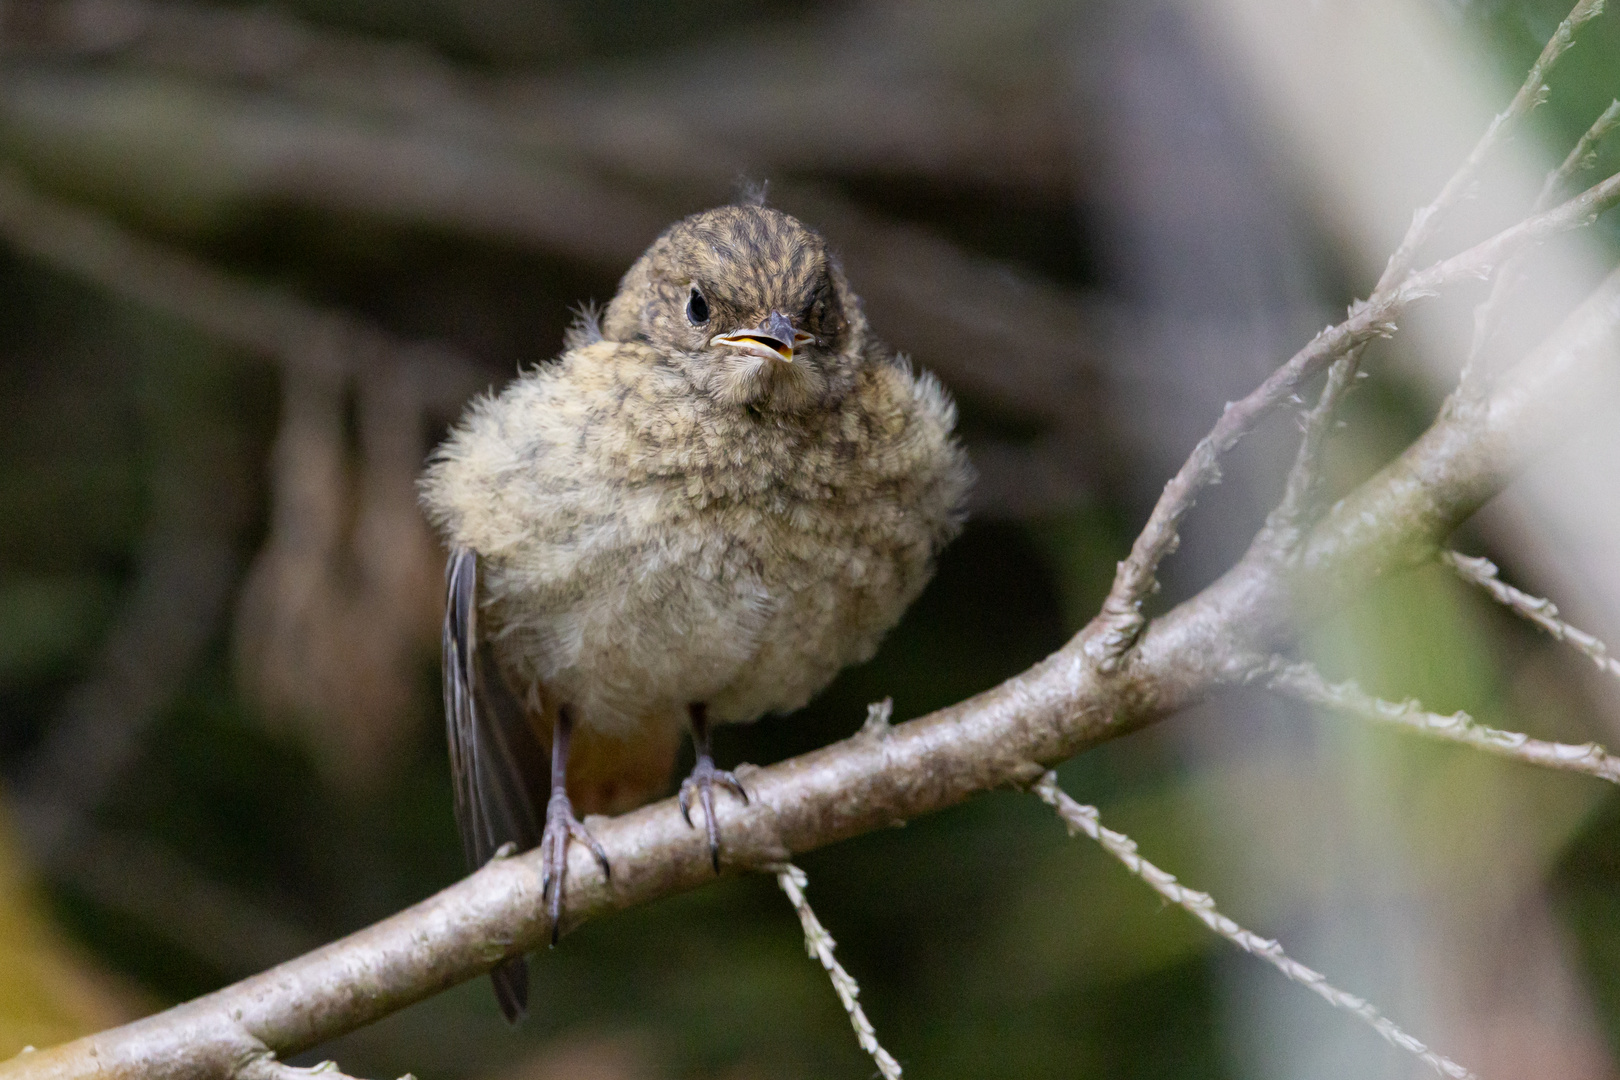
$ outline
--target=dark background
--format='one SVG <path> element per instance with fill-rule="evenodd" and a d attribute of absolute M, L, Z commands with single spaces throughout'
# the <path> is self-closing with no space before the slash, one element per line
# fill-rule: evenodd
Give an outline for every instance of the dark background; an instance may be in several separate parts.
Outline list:
<path fill-rule="evenodd" d="M 6 0 L 0 12 L 0 496 L 0 754 L 6 846 L 0 964 L 0 1057 L 192 997 L 394 912 L 460 876 L 435 669 L 441 555 L 413 513 L 411 479 L 466 397 L 558 352 L 573 304 L 609 298 L 622 271 L 664 224 L 768 180 L 771 202 L 827 232 L 879 334 L 947 381 L 981 475 L 971 523 L 884 649 L 798 714 L 716 734 L 720 763 L 773 762 L 850 734 L 885 695 L 901 720 L 962 699 L 1046 656 L 1088 619 L 1163 482 L 1217 414 L 1375 280 L 1238 69 L 1184 9 L 1163 3 L 713 3 L 311 0 L 279 5 Z M 1545 776 L 1237 695 L 1097 750 L 1060 770 L 1067 789 L 1142 842 L 1145 854 L 1484 1075 L 1608 1076 L 1620 1018 L 1620 801 L 1594 781 Z M 1407 1076 L 1416 1064 L 1171 909 L 1027 796 L 1000 791 L 935 817 L 803 857 L 811 895 L 885 1043 L 915 1077 Z M 745 876 L 588 926 L 535 961 L 530 1020 L 507 1030 L 482 979 L 323 1049 L 357 1076 L 860 1077 L 872 1072 L 773 882 Z M 1551 738 L 1612 738 L 1584 667 L 1435 573 L 1384 588 L 1319 636 L 1325 665 L 1380 690 Z M 1243 447 L 1193 517 L 1158 604 L 1190 594 L 1239 555 L 1278 488 L 1294 427 L 1281 419 Z M 1556 3 L 1499 1 L 1425 6 L 1505 100 L 1564 10 Z M 1395 345 L 1378 354 L 1333 464 L 1342 488 L 1424 427 L 1433 399 Z M 1537 136 L 1565 148 L 1613 95 L 1620 29 L 1612 14 L 1593 25 L 1558 76 Z M 242 286 L 217 295 L 170 269 L 174 254 Z M 155 246 L 118 261 L 118 235 Z M 269 305 L 273 332 L 244 326 Z M 299 319 L 344 311 L 342 328 Z"/>

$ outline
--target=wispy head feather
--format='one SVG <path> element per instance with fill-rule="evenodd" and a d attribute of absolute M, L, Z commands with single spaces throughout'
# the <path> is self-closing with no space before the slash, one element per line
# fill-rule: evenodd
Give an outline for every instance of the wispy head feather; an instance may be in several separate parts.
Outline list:
<path fill-rule="evenodd" d="M 757 207 L 766 207 L 770 180 L 763 178 L 757 180 L 741 173 L 735 181 L 736 204 Z"/>

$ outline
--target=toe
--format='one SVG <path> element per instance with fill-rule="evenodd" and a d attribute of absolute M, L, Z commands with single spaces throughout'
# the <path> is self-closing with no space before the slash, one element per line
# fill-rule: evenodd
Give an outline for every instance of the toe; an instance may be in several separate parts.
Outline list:
<path fill-rule="evenodd" d="M 581 822 L 575 820 L 570 822 L 570 833 L 573 839 L 577 840 L 586 845 L 601 867 L 605 877 L 611 878 L 611 867 L 604 849 Z"/>
<path fill-rule="evenodd" d="M 749 796 L 744 786 L 735 774 L 729 771 L 716 773 L 715 782 L 724 786 L 739 796 L 745 805 L 749 803 Z"/>
<path fill-rule="evenodd" d="M 719 850 L 720 846 L 716 816 L 713 803 L 712 785 L 704 784 L 699 788 L 705 819 L 707 836 L 711 857 L 711 863 L 716 874 L 720 872 Z"/>

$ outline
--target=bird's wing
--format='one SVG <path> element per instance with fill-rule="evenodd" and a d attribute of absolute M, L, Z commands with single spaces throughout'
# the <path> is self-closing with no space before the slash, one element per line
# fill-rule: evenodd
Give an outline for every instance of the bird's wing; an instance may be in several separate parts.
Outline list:
<path fill-rule="evenodd" d="M 469 871 L 482 866 L 503 844 L 512 843 L 519 852 L 538 845 L 542 833 L 528 779 L 545 777 L 544 752 L 479 640 L 477 598 L 478 555 L 471 548 L 454 547 L 446 569 L 447 599 L 442 641 L 443 689 L 456 815 Z M 522 958 L 504 963 L 491 972 L 503 1013 L 513 1022 L 523 1016 L 527 997 L 527 968 Z"/>

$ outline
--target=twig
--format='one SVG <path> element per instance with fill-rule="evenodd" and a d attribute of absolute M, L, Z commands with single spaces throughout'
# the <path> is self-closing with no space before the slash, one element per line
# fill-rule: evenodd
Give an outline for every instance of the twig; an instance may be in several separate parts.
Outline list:
<path fill-rule="evenodd" d="M 1456 1080 L 1478 1080 L 1470 1070 L 1435 1052 L 1388 1019 L 1366 1000 L 1330 985 L 1325 976 L 1286 955 L 1279 942 L 1259 936 L 1219 912 L 1211 895 L 1185 887 L 1173 876 L 1140 856 L 1136 843 L 1126 836 L 1102 826 L 1097 808 L 1077 802 L 1058 787 L 1055 773 L 1047 771 L 1032 790 L 1056 810 L 1072 836 L 1083 832 L 1167 900 L 1189 912 L 1212 931 L 1246 951 L 1270 963 L 1287 978 L 1311 990 L 1334 1007 L 1361 1018 L 1390 1044 L 1414 1055 L 1438 1073 Z"/>
<path fill-rule="evenodd" d="M 1258 663 L 1247 678 L 1312 705 L 1345 712 L 1372 721 L 1392 724 L 1425 735 L 1467 745 L 1487 753 L 1542 767 L 1583 773 L 1620 784 L 1620 761 L 1596 743 L 1576 745 L 1545 741 L 1481 725 L 1465 712 L 1443 715 L 1427 711 L 1416 701 L 1391 702 L 1368 695 L 1353 680 L 1330 684 L 1311 664 L 1274 657 Z"/>
<path fill-rule="evenodd" d="M 1580 138 L 1562 163 L 1548 174 L 1533 206 L 1533 211 L 1539 211 L 1550 205 L 1556 192 L 1577 173 L 1591 169 L 1597 162 L 1597 147 L 1616 127 L 1620 127 L 1620 100 L 1613 100 Z"/>
<path fill-rule="evenodd" d="M 1475 310 L 1473 332 L 1468 353 L 1460 373 L 1459 383 L 1466 398 L 1478 398 L 1484 386 L 1480 368 L 1485 348 L 1499 325 L 1509 296 L 1522 281 L 1522 271 L 1528 252 L 1508 260 L 1494 278 L 1489 295 Z M 1542 211 L 1570 178 L 1596 164 L 1596 147 L 1620 122 L 1620 100 L 1614 100 L 1583 134 L 1561 164 L 1549 172 L 1532 207 L 1532 213 Z"/>
<path fill-rule="evenodd" d="M 1156 588 L 1157 567 L 1179 544 L 1178 526 L 1202 488 L 1220 479 L 1219 459 L 1273 409 L 1296 393 L 1298 385 L 1331 361 L 1375 337 L 1393 335 L 1396 317 L 1412 302 L 1435 294 L 1444 286 L 1465 278 L 1486 279 L 1508 257 L 1553 236 L 1588 224 L 1620 198 L 1620 172 L 1554 209 L 1534 216 L 1457 255 L 1410 274 L 1396 286 L 1355 304 L 1346 320 L 1320 332 L 1246 398 L 1227 404 L 1218 423 L 1198 444 L 1165 489 L 1126 560 L 1119 564 L 1115 579 L 1100 616 L 1101 626 L 1087 644 L 1087 655 L 1105 672 L 1115 670 L 1146 624 L 1141 605 Z"/>
<path fill-rule="evenodd" d="M 819 961 L 827 972 L 855 1032 L 860 1046 L 873 1058 L 884 1080 L 899 1080 L 902 1074 L 901 1066 L 879 1043 L 873 1027 L 858 1001 L 859 985 L 834 957 L 835 941 L 818 920 L 803 891 L 807 885 L 807 875 L 792 863 L 783 863 L 769 868 L 797 913 L 804 931 L 806 950 L 810 957 Z"/>
<path fill-rule="evenodd" d="M 1551 36 L 1508 106 L 1494 118 L 1463 164 L 1429 205 L 1417 211 L 1405 237 L 1390 258 L 1374 292 L 1390 288 L 1408 273 L 1422 244 L 1428 240 L 1444 214 L 1472 188 L 1480 167 L 1499 142 L 1509 136 L 1521 120 L 1546 100 L 1550 92 L 1546 80 L 1557 61 L 1573 43 L 1575 28 L 1601 14 L 1605 0 L 1579 0 Z"/>
<path fill-rule="evenodd" d="M 1334 361 L 1315 405 L 1303 415 L 1301 426 L 1301 439 L 1279 503 L 1267 516 L 1261 542 L 1278 556 L 1295 552 L 1306 531 L 1323 474 L 1322 456 L 1337 408 L 1356 380 L 1365 375 L 1358 369 L 1362 347 L 1357 346 Z"/>
<path fill-rule="evenodd" d="M 1448 550 L 1440 553 L 1440 560 L 1465 580 L 1484 589 L 1496 600 L 1539 627 L 1559 641 L 1567 643 L 1587 656 L 1604 672 L 1620 679 L 1620 660 L 1612 656 L 1602 641 L 1562 620 L 1556 607 L 1550 600 L 1535 597 L 1501 581 L 1495 564 L 1483 557 L 1470 557 Z"/>
<path fill-rule="evenodd" d="M 1498 145 L 1507 138 L 1525 117 L 1547 99 L 1546 79 L 1561 55 L 1572 45 L 1575 28 L 1600 14 L 1605 0 L 1579 0 L 1550 38 L 1508 106 L 1493 119 L 1472 150 L 1431 203 L 1415 212 L 1407 231 L 1375 285 L 1371 296 L 1376 297 L 1395 287 L 1410 271 L 1418 251 L 1432 236 L 1445 214 L 1474 188 L 1481 167 Z M 1356 381 L 1362 348 L 1350 349 L 1335 361 L 1315 406 L 1305 414 L 1301 441 L 1280 502 L 1266 522 L 1267 542 L 1278 554 L 1292 552 L 1297 545 L 1321 480 L 1323 449 L 1339 405 Z M 1542 198 L 1550 197 L 1552 182 L 1550 177 Z M 1542 211 L 1545 204 L 1538 201 L 1530 213 Z M 1507 267 L 1495 279 L 1499 286 Z"/>

